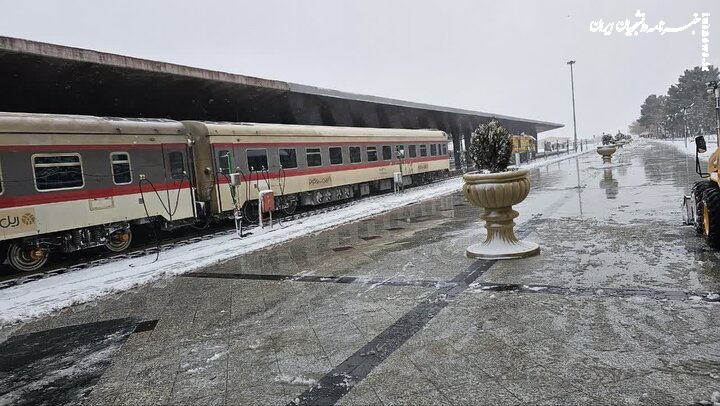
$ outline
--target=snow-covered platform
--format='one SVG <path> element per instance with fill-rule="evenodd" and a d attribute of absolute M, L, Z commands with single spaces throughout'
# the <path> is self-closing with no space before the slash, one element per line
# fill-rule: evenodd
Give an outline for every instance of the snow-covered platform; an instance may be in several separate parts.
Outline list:
<path fill-rule="evenodd" d="M 706 249 L 692 229 L 681 226 L 678 202 L 694 178 L 685 171 L 686 156 L 669 146 L 641 143 L 617 152 L 612 167 L 603 167 L 597 154 L 587 154 L 531 170 L 533 190 L 519 209 L 518 234 L 541 245 L 541 256 L 513 261 L 477 261 L 463 257 L 466 247 L 482 238 L 479 213 L 457 192 L 408 205 L 367 218 L 352 218 L 336 226 L 235 256 L 223 254 L 224 263 L 212 262 L 146 279 L 140 287 L 80 299 L 81 303 L 35 319 L 15 309 L 21 298 L 0 296 L 15 305 L 5 307 L 16 315 L 0 331 L 0 403 L 163 404 L 527 404 L 677 404 L 709 401 L 720 388 L 720 296 L 720 256 Z M 227 249 L 241 250 L 241 241 L 221 241 Z M 406 204 L 384 195 L 379 205 Z M 223 252 L 221 246 L 202 248 L 215 253 Z"/>

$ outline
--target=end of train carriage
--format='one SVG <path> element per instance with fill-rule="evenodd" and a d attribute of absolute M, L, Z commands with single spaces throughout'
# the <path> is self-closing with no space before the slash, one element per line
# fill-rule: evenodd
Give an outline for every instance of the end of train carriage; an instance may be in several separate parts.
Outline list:
<path fill-rule="evenodd" d="M 100 246 L 117 253 L 128 248 L 132 241 L 133 225 L 152 222 L 154 218 L 163 218 L 168 225 L 181 220 L 195 221 L 194 198 L 189 177 L 189 151 L 184 127 L 179 122 L 166 120 L 104 118 L 81 116 L 11 113 L 0 113 L 0 243 L 12 268 L 21 271 L 33 271 L 42 267 L 52 251 L 69 252 Z"/>

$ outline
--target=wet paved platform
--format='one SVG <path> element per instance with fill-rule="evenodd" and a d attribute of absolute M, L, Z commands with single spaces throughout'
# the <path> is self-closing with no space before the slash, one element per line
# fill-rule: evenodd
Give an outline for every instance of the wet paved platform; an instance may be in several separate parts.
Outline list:
<path fill-rule="evenodd" d="M 181 277 L 166 279 L 0 331 L 0 403 L 51 404 L 81 402 L 87 404 L 347 404 L 690 404 L 709 400 L 720 387 L 720 302 L 711 292 L 720 291 L 720 256 L 708 250 L 690 227 L 681 226 L 679 202 L 693 180 L 693 162 L 670 147 L 643 143 L 618 152 L 613 166 L 604 168 L 597 155 L 587 155 L 531 171 L 532 193 L 519 207 L 518 233 L 541 245 L 541 256 L 513 261 L 477 261 L 463 257 L 465 248 L 483 236 L 478 209 L 468 205 L 460 193 L 419 203 L 263 250 Z"/>

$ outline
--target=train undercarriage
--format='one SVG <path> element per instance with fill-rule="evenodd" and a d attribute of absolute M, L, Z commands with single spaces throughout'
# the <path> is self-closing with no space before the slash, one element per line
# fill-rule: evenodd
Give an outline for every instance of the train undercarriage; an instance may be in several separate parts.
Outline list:
<path fill-rule="evenodd" d="M 159 219 L 146 218 L 128 222 L 119 222 L 12 240 L 5 243 L 0 249 L 4 257 L 2 261 L 17 271 L 24 272 L 36 271 L 44 266 L 52 253 L 70 253 L 90 248 L 103 247 L 110 252 L 122 252 L 129 248 L 133 240 L 133 227 L 154 222 Z M 393 179 L 383 179 L 364 183 L 334 187 L 276 197 L 276 210 L 281 216 L 294 214 L 298 208 L 324 205 L 393 190 Z M 403 180 L 406 186 L 416 186 L 449 177 L 449 171 L 438 171 L 405 176 Z M 182 220 L 178 222 L 160 221 L 160 229 L 171 230 L 194 224 L 207 226 L 213 220 L 205 210 L 198 209 L 198 218 L 191 221 Z M 253 223 L 258 221 L 258 202 L 254 200 L 245 203 L 242 215 L 246 222 Z"/>
<path fill-rule="evenodd" d="M 346 185 L 275 197 L 275 208 L 283 215 L 293 215 L 298 207 L 306 207 L 334 203 L 354 198 L 360 198 L 371 194 L 387 192 L 394 189 L 393 179 L 382 179 L 358 184 Z M 430 172 L 403 176 L 404 186 L 413 186 L 425 184 L 449 177 L 449 170 Z M 248 222 L 253 223 L 258 221 L 258 202 L 254 200 L 245 203 L 243 207 L 243 218 Z"/>
<path fill-rule="evenodd" d="M 11 241 L 4 246 L 2 250 L 5 254 L 4 262 L 19 271 L 28 272 L 37 270 L 45 265 L 51 252 L 58 252 L 69 253 L 95 247 L 103 247 L 111 252 L 121 252 L 127 249 L 132 242 L 132 230 L 129 223 L 121 222 L 60 232 L 34 237 L 27 237 Z"/>

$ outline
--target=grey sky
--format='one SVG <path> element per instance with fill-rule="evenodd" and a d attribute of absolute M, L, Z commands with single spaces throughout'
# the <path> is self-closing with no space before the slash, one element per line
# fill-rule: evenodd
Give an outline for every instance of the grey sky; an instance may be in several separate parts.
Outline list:
<path fill-rule="evenodd" d="M 217 70 L 367 94 L 563 123 L 567 127 L 543 134 L 572 136 L 572 114 L 568 60 L 574 58 L 578 136 L 584 138 L 603 132 L 625 131 L 629 123 L 639 116 L 639 106 L 650 93 L 664 94 L 684 70 L 701 64 L 700 24 L 678 33 L 643 33 L 630 38 L 616 31 L 609 36 L 590 32 L 590 21 L 636 20 L 636 10 L 644 11 L 646 23 L 652 27 L 662 19 L 668 27 L 680 27 L 692 21 L 694 13 L 711 12 L 710 43 L 710 63 L 720 65 L 720 27 L 720 1 L 583 1 L 563 0 L 541 1 L 392 1 L 388 0 L 342 1 L 337 0 L 181 1 L 34 1 L 0 0 L 0 35 L 11 36 Z"/>

